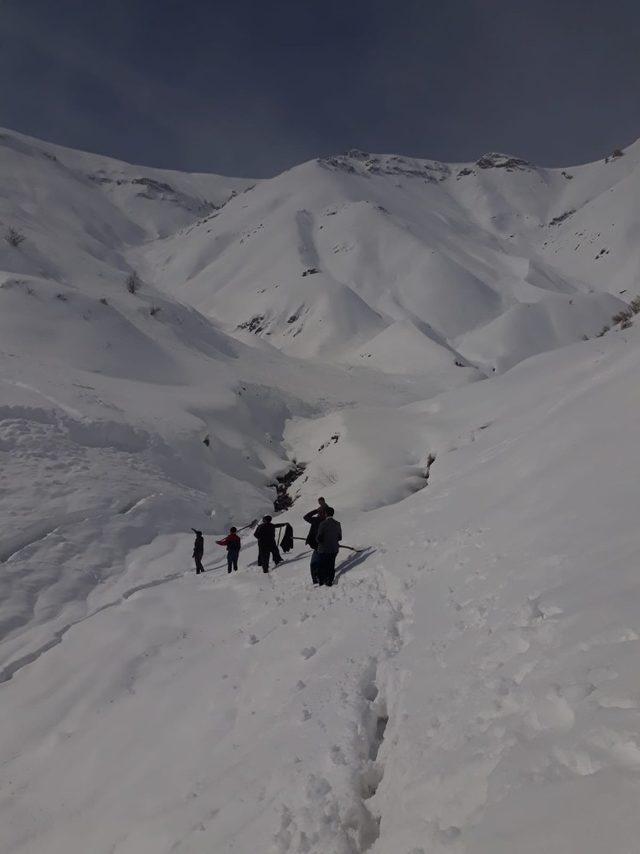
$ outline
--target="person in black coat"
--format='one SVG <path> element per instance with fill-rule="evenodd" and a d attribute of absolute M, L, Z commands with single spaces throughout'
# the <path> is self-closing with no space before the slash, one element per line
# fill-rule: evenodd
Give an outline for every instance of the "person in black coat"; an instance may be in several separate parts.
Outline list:
<path fill-rule="evenodd" d="M 327 508 L 326 518 L 319 524 L 317 535 L 319 562 L 317 573 L 320 586 L 332 586 L 335 578 L 335 565 L 342 537 L 342 531 L 340 523 L 334 517 L 334 508 Z"/>
<path fill-rule="evenodd" d="M 319 583 L 318 569 L 320 562 L 318 551 L 317 531 L 322 521 L 327 518 L 327 510 L 334 510 L 328 506 L 324 498 L 320 497 L 318 500 L 318 507 L 303 516 L 304 521 L 310 524 L 309 532 L 305 541 L 310 547 L 312 551 L 310 562 L 310 571 L 313 584 L 315 585 Z"/>
<path fill-rule="evenodd" d="M 193 556 L 196 569 L 196 574 L 204 573 L 205 571 L 202 564 L 202 560 L 204 549 L 204 541 L 202 532 L 192 528 L 192 529 L 196 535 L 193 551 Z"/>
<path fill-rule="evenodd" d="M 285 523 L 273 523 L 271 515 L 265 515 L 253 534 L 258 541 L 258 562 L 264 573 L 268 573 L 270 556 L 273 556 L 274 564 L 277 565 L 282 561 L 276 542 L 276 529 L 285 527 Z"/>

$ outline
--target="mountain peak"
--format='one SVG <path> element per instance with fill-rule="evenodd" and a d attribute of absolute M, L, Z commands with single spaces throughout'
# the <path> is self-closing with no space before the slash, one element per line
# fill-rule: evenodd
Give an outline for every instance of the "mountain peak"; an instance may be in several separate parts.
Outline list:
<path fill-rule="evenodd" d="M 356 149 L 350 149 L 348 152 L 319 159 L 318 162 L 324 167 L 338 171 L 368 176 L 375 175 L 407 176 L 422 178 L 430 182 L 437 182 L 443 180 L 451 175 L 451 167 L 444 163 L 432 160 L 416 158 L 393 154 L 379 154 L 369 153 Z"/>
<path fill-rule="evenodd" d="M 475 163 L 481 169 L 492 169 L 490 168 L 504 169 L 508 171 L 525 170 L 530 170 L 535 168 L 532 164 L 522 158 L 518 158 L 508 154 L 493 152 L 482 155 Z"/>

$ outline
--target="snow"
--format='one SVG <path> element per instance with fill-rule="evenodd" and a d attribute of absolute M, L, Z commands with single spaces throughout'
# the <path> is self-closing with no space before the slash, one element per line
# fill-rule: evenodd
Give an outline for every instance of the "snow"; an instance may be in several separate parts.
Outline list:
<path fill-rule="evenodd" d="M 543 170 L 500 154 L 459 165 L 356 152 L 303 165 L 262 182 L 162 172 L 63 149 L 6 131 L 0 140 L 0 222 L 25 233 L 19 248 L 0 240 L 0 519 L 1 844 L 3 854 L 211 852 L 218 854 L 499 854 L 636 852 L 640 775 L 636 462 L 640 338 L 635 327 L 594 337 L 638 290 L 638 143 L 616 159 L 564 170 Z M 347 543 L 362 550 L 340 552 L 336 586 L 314 590 L 308 575 L 309 552 L 303 542 L 268 576 L 258 570 L 251 528 L 244 529 L 239 572 L 227 576 L 225 555 L 213 538 L 269 512 L 276 482 L 297 461 L 306 467 L 289 489 L 295 505 L 279 518 L 306 534 L 301 518 L 323 494 L 336 509 Z M 205 531 L 205 575 L 193 574 L 191 526 Z M 134 268 L 143 282 L 133 295 L 124 282 Z"/>

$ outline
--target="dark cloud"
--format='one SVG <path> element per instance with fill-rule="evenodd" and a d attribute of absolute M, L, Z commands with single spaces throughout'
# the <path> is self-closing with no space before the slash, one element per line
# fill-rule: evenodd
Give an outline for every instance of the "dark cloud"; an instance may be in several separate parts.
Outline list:
<path fill-rule="evenodd" d="M 589 160 L 640 136 L 640 5 L 626 0 L 606 4 L 582 0 L 447 0 L 323 0 L 234 0 L 191 2 L 133 0 L 94 4 L 81 0 L 6 0 L 0 3 L 0 124 L 68 145 L 158 166 L 259 176 L 272 174 L 302 160 L 354 146 L 452 160 L 474 159 L 485 150 L 506 150 L 545 164 L 569 164 Z"/>

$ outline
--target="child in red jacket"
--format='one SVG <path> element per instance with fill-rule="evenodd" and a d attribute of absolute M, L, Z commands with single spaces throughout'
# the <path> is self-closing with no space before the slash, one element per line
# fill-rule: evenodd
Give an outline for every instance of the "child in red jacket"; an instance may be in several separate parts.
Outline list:
<path fill-rule="evenodd" d="M 227 559 L 228 573 L 238 570 L 238 558 L 241 547 L 241 540 L 237 533 L 236 527 L 231 527 L 229 535 L 220 541 L 216 541 L 218 545 L 226 546 L 227 550 Z"/>

